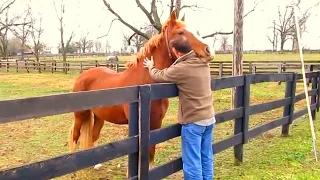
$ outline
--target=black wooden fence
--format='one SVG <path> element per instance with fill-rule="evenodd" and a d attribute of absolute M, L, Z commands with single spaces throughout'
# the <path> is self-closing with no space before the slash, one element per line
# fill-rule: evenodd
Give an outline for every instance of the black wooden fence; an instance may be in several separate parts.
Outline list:
<path fill-rule="evenodd" d="M 65 113 L 92 108 L 126 103 L 130 103 L 130 112 L 129 137 L 125 139 L 102 145 L 91 149 L 63 155 L 54 158 L 33 163 L 0 171 L 0 180 L 9 179 L 48 179 L 60 176 L 104 162 L 127 155 L 129 155 L 129 173 L 131 179 L 138 179 L 145 180 L 150 178 L 155 179 L 160 179 L 168 176 L 182 169 L 182 164 L 181 157 L 149 170 L 148 147 L 171 139 L 180 136 L 181 125 L 177 124 L 156 130 L 150 131 L 149 125 L 150 103 L 153 100 L 178 96 L 178 90 L 174 84 L 155 84 L 149 85 L 127 87 L 113 89 L 61 94 L 57 95 L 0 101 L 0 123 L 6 123 L 21 120 Z M 301 74 L 289 73 L 291 74 L 256 74 L 225 78 L 216 79 L 212 79 L 211 83 L 211 87 L 213 91 L 229 88 L 236 87 L 236 108 L 216 114 L 217 124 L 235 119 L 234 136 L 227 138 L 214 144 L 214 152 L 215 154 L 234 146 L 234 155 L 237 162 L 242 162 L 243 158 L 243 147 L 249 140 L 263 133 L 279 126 L 282 126 L 282 135 L 288 135 L 289 131 L 289 127 L 292 121 L 302 116 L 307 113 L 307 108 L 294 112 L 294 104 L 306 98 L 304 93 L 296 95 L 295 93 L 297 80 L 302 78 Z M 286 88 L 285 97 L 282 99 L 260 104 L 250 105 L 250 84 L 265 82 L 277 82 L 279 81 L 286 82 Z M 249 129 L 249 116 L 252 115 L 272 110 L 280 107 L 284 107 L 283 117 L 263 125 Z M 319 98 L 320 71 L 307 73 L 307 77 L 312 79 L 312 89 L 308 91 L 308 96 L 311 96 L 311 103 L 312 115 L 315 116 L 316 110 L 319 110 Z"/>

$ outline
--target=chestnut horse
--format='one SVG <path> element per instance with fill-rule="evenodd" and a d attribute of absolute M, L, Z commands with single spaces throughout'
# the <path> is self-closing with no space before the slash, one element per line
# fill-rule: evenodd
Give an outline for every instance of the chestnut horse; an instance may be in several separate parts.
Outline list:
<path fill-rule="evenodd" d="M 143 65 L 144 58 L 153 56 L 154 58 L 155 67 L 159 69 L 167 68 L 175 61 L 176 57 L 173 55 L 172 50 L 169 46 L 169 41 L 179 36 L 183 36 L 188 39 L 192 47 L 192 48 L 199 57 L 206 61 L 210 61 L 212 59 L 209 47 L 194 34 L 187 30 L 184 21 L 184 17 L 180 20 L 177 19 L 175 10 L 170 14 L 170 17 L 164 24 L 160 33 L 152 37 L 137 54 L 137 58 L 133 61 L 126 64 L 127 68 L 124 72 L 116 73 L 115 71 L 105 67 L 92 68 L 80 74 L 75 83 L 73 90 L 74 92 L 95 90 L 138 85 L 155 83 L 150 76 L 148 70 Z M 106 121 L 117 124 L 128 124 L 129 112 L 129 104 L 109 106 L 88 110 L 85 110 L 74 112 L 74 121 L 70 131 L 69 144 L 70 151 L 74 151 L 78 143 L 82 149 L 93 147 L 99 136 L 105 120 Z M 150 130 L 161 129 L 162 121 L 167 111 L 169 104 L 168 99 L 162 99 L 160 100 L 155 100 L 151 102 L 150 117 Z M 149 148 L 149 155 L 150 159 L 149 166 L 153 166 L 155 151 L 155 145 Z"/>

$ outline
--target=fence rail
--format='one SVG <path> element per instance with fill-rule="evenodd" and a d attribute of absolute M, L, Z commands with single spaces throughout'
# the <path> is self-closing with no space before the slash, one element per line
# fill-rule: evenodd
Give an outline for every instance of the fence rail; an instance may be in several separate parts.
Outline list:
<path fill-rule="evenodd" d="M 49 159 L 17 167 L 6 169 L 0 171 L 0 180 L 7 179 L 48 179 L 64 175 L 99 163 L 106 162 L 129 154 L 129 163 L 128 161 L 130 179 L 139 179 L 144 180 L 151 179 L 160 179 L 168 176 L 182 169 L 182 162 L 180 157 L 149 170 L 148 147 L 171 139 L 180 136 L 181 127 L 178 123 L 168 127 L 150 131 L 150 104 L 152 100 L 175 97 L 179 94 L 177 88 L 174 84 L 153 84 L 151 85 L 145 85 L 112 89 L 89 91 L 85 92 L 67 93 L 55 95 L 8 100 L 0 101 L 0 123 L 7 123 L 15 121 L 46 116 L 99 107 L 121 104 L 130 104 L 129 137 L 125 139 L 98 146 L 94 148 L 74 153 L 70 153 Z M 306 98 L 304 93 L 296 94 L 296 81 L 302 78 L 302 74 L 292 73 L 280 74 L 255 74 L 224 78 L 212 79 L 211 84 L 212 91 L 235 87 L 236 89 L 236 107 L 232 109 L 216 114 L 217 125 L 234 119 L 235 124 L 234 129 L 234 135 L 218 142 L 213 145 L 214 155 L 234 146 L 234 155 L 237 162 L 243 162 L 243 147 L 249 140 L 261 134 L 277 127 L 282 126 L 282 135 L 288 135 L 290 125 L 293 121 L 307 113 L 307 108 L 294 112 L 294 104 Z M 255 83 L 270 82 L 279 82 L 277 81 L 286 82 L 285 98 L 261 104 L 250 105 L 250 85 Z M 274 120 L 268 123 L 257 127 L 249 128 L 249 117 L 252 115 L 272 110 L 280 107 L 284 107 L 283 117 Z M 312 81 L 312 88 L 307 96 L 311 96 L 311 108 L 313 118 L 319 109 L 320 76 L 320 72 L 309 72 L 306 76 Z"/>
<path fill-rule="evenodd" d="M 75 71 L 82 72 L 91 68 L 98 67 L 108 67 L 118 72 L 123 72 L 126 68 L 124 64 L 126 62 L 120 62 L 116 63 L 108 61 L 67 61 L 67 62 L 51 60 L 37 62 L 33 60 L 27 60 L 23 61 L 19 60 L 7 61 L 2 60 L 0 63 L 0 69 L 4 69 L 7 73 L 8 72 L 13 70 L 17 72 L 25 70 L 29 73 L 31 71 L 36 71 L 40 73 L 43 71 L 49 71 L 53 73 L 58 72 L 62 72 L 67 73 L 71 71 Z M 301 67 L 301 63 L 297 61 L 293 61 L 287 60 L 289 61 L 243 61 L 243 74 L 279 73 L 292 72 L 300 72 Z M 217 77 L 223 77 L 232 75 L 232 63 L 225 61 L 216 61 L 216 60 L 210 63 L 211 71 L 211 75 Z M 320 69 L 320 61 L 316 60 L 311 61 L 305 61 L 305 69 L 309 72 Z"/>

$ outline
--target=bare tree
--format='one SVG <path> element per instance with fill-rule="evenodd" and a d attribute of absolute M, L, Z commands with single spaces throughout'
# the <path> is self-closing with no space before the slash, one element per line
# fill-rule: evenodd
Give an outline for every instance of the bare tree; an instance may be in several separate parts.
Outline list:
<path fill-rule="evenodd" d="M 6 59 L 8 59 L 8 37 L 7 37 L 10 25 L 11 24 L 17 19 L 15 18 L 14 18 L 9 21 L 8 13 L 9 11 L 10 6 L 8 6 L 5 11 L 6 11 L 5 15 L 5 19 L 3 22 L 1 19 L 1 23 L 2 27 L 0 29 L 0 35 L 1 47 L 0 51 L 2 56 Z"/>
<path fill-rule="evenodd" d="M 222 51 L 226 51 L 228 47 L 228 41 L 229 37 L 225 35 L 226 36 L 222 36 L 220 42 L 221 46 L 220 47 Z"/>
<path fill-rule="evenodd" d="M 102 45 L 100 41 L 95 41 L 94 45 L 95 47 L 96 52 L 99 53 L 101 52 Z"/>
<path fill-rule="evenodd" d="M 276 25 L 275 21 L 273 21 L 273 25 L 272 30 L 273 28 L 272 33 L 272 37 L 271 37 L 267 35 L 267 37 L 269 41 L 272 45 L 272 49 L 273 51 L 277 51 L 278 39 L 279 34 L 277 30 L 276 32 Z"/>
<path fill-rule="evenodd" d="M 94 44 L 93 40 L 88 40 L 87 47 L 86 45 L 86 50 L 88 53 L 92 53 L 93 51 Z"/>
<path fill-rule="evenodd" d="M 109 54 L 110 54 L 111 45 L 109 43 L 107 39 L 106 44 L 106 53 Z"/>
<path fill-rule="evenodd" d="M 125 53 L 127 51 L 128 47 L 128 40 L 129 36 L 124 34 L 123 32 L 122 44 L 121 51 L 121 53 Z"/>
<path fill-rule="evenodd" d="M 9 11 L 11 7 L 15 2 L 17 0 L 9 0 L 11 1 L 6 1 L 1 4 L 0 5 L 0 55 L 5 58 L 7 59 L 8 57 L 8 48 L 7 50 L 8 42 L 8 38 L 7 36 L 10 29 L 11 28 L 17 26 L 24 25 L 24 23 L 20 23 L 16 21 L 20 19 L 20 16 L 18 15 L 11 17 L 9 17 Z"/>
<path fill-rule="evenodd" d="M 278 23 L 277 21 L 275 25 L 276 27 L 275 28 L 278 33 L 280 37 L 280 50 L 283 51 L 284 49 L 285 42 L 290 39 L 293 39 L 293 42 L 297 44 L 296 41 L 297 41 L 297 37 L 295 29 L 294 16 L 294 14 L 293 7 L 289 6 L 288 5 L 285 9 L 284 13 L 281 12 L 280 7 L 278 7 Z M 303 31 L 301 32 L 305 31 L 306 27 L 306 23 L 308 19 L 310 16 L 310 10 L 314 7 L 319 5 L 320 1 L 314 5 L 307 9 L 303 12 L 302 17 L 299 18 L 299 28 Z M 299 1 L 294 5 L 298 7 L 299 7 L 301 2 L 301 0 L 297 0 Z M 301 33 L 300 36 L 302 35 Z"/>
<path fill-rule="evenodd" d="M 135 34 L 131 37 L 129 36 L 131 35 L 123 35 L 123 37 L 125 41 L 125 43 L 130 42 L 129 38 L 130 40 L 131 38 L 131 41 L 130 45 L 134 47 L 137 52 L 139 51 L 142 46 L 143 48 L 143 46 L 146 41 L 147 40 L 143 37 L 136 34 Z"/>
<path fill-rule="evenodd" d="M 89 32 L 85 34 L 86 35 L 81 36 L 80 40 L 76 43 L 78 47 L 78 48 L 82 50 L 82 53 L 85 53 L 88 48 L 90 48 L 89 46 L 91 42 L 88 38 Z"/>
<path fill-rule="evenodd" d="M 64 23 L 65 7 L 64 0 L 61 1 L 60 16 L 56 7 L 55 1 L 53 0 L 53 3 L 55 8 L 56 14 L 60 24 L 59 30 L 60 32 L 60 40 L 61 52 L 63 57 L 63 61 L 66 62 L 67 57 L 66 52 L 66 48 L 69 47 L 70 43 L 72 39 L 75 35 L 75 33 L 76 32 L 72 31 L 69 37 L 65 43 L 64 36 Z"/>
<path fill-rule="evenodd" d="M 33 45 L 32 50 L 37 61 L 38 63 L 39 61 L 40 53 L 43 49 L 44 48 L 44 44 L 41 41 L 41 35 L 43 34 L 42 21 L 43 19 L 40 13 L 38 19 L 34 18 L 32 19 L 31 28 L 30 34 L 32 39 Z"/>
<path fill-rule="evenodd" d="M 23 25 L 17 26 L 16 26 L 10 29 L 13 34 L 20 39 L 22 43 L 21 44 L 20 51 L 21 49 L 21 58 L 23 61 L 24 57 L 24 52 L 26 48 L 31 49 L 26 43 L 28 37 L 31 31 L 31 23 L 32 19 L 31 15 L 31 7 L 28 5 L 26 10 L 24 12 L 21 18 L 21 24 Z"/>

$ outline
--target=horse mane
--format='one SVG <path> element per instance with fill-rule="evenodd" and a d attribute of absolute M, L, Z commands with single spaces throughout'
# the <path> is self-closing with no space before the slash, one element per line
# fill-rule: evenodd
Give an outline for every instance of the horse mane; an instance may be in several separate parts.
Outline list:
<path fill-rule="evenodd" d="M 167 27 L 168 27 L 169 21 L 168 21 L 166 22 L 165 22 L 161 31 L 161 33 L 155 35 L 150 38 L 147 42 L 139 51 L 136 56 L 138 56 L 133 60 L 128 62 L 127 61 L 125 65 L 127 68 L 132 66 L 136 66 L 140 59 L 141 59 L 145 57 L 150 53 L 156 49 L 160 46 L 160 41 L 161 43 L 162 38 L 164 38 L 164 32 Z"/>
<path fill-rule="evenodd" d="M 127 68 L 132 66 L 136 66 L 140 59 L 144 58 L 149 54 L 160 46 L 160 41 L 161 43 L 162 38 L 164 38 L 164 33 L 165 31 L 168 27 L 170 23 L 170 18 L 163 23 L 163 25 L 161 31 L 161 33 L 155 35 L 150 38 L 145 45 L 141 48 L 137 54 L 137 57 L 133 60 L 128 62 L 127 61 L 125 65 Z M 181 20 L 176 20 L 176 26 L 180 26 L 181 27 L 185 26 L 184 22 L 180 21 Z"/>

